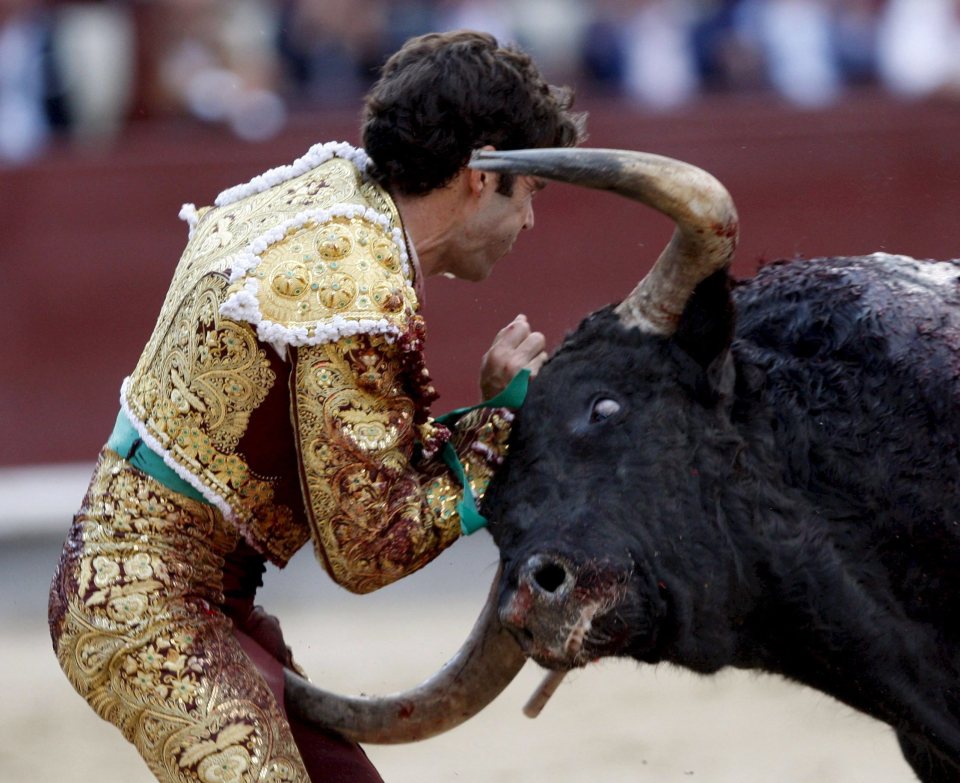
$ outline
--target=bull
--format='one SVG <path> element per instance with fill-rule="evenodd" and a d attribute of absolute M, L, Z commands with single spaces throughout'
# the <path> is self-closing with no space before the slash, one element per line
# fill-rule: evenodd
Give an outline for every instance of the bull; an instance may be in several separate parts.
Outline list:
<path fill-rule="evenodd" d="M 670 662 L 706 675 L 730 666 L 774 673 L 815 688 L 893 727 L 906 759 L 923 783 L 960 781 L 960 628 L 951 606 L 960 586 L 960 380 L 960 263 L 924 261 L 884 254 L 775 263 L 743 282 L 728 273 L 737 238 L 737 213 L 725 188 L 703 170 L 659 156 L 608 150 L 537 150 L 481 153 L 472 165 L 492 171 L 535 175 L 620 193 L 669 215 L 678 227 L 656 264 L 624 301 L 588 316 L 544 366 L 514 424 L 508 457 L 487 492 L 483 508 L 501 555 L 501 572 L 470 642 L 441 672 L 416 691 L 382 699 L 337 700 L 289 674 L 287 699 L 293 710 L 366 741 L 405 741 L 439 732 L 481 709 L 512 677 L 527 656 L 560 673 L 607 655 Z"/>

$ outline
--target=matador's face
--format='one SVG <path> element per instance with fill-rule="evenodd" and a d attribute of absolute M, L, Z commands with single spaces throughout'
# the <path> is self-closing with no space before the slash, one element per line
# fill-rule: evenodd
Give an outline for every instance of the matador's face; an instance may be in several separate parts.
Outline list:
<path fill-rule="evenodd" d="M 497 191 L 498 175 L 483 172 L 483 184 L 464 221 L 460 237 L 457 257 L 450 260 L 448 271 L 458 278 L 473 281 L 480 281 L 489 276 L 498 261 L 511 250 L 521 230 L 531 228 L 534 224 L 533 196 L 545 185 L 541 179 L 529 176 L 516 176 L 512 192 L 509 196 Z"/>

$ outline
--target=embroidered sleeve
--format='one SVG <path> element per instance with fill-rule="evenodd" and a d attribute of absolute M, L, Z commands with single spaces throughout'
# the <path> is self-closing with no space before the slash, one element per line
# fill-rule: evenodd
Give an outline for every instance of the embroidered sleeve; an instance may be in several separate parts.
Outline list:
<path fill-rule="evenodd" d="M 370 592 L 422 567 L 460 535 L 460 523 L 454 508 L 461 490 L 438 458 L 417 458 L 418 441 L 435 445 L 446 437 L 445 429 L 425 420 L 414 402 L 402 349 L 381 336 L 359 335 L 332 343 L 296 349 L 292 382 L 293 411 L 305 504 L 317 555 L 335 581 L 354 592 Z M 509 427 L 504 412 L 487 410 L 464 417 L 452 439 L 476 494 L 481 495 L 504 449 Z"/>

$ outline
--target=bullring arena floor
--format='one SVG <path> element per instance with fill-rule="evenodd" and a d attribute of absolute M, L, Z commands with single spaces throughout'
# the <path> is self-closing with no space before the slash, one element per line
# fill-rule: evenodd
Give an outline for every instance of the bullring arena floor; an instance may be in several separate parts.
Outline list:
<path fill-rule="evenodd" d="M 387 782 L 455 781 L 459 783 L 577 783 L 584 781 L 663 783 L 903 783 L 915 780 L 901 758 L 890 730 L 818 694 L 771 678 L 736 672 L 706 679 L 665 667 L 641 667 L 629 662 L 598 664 L 569 676 L 537 721 L 524 718 L 520 709 L 542 675 L 532 663 L 482 715 L 444 736 L 409 746 L 367 747 Z M 300 662 L 315 681 L 343 691 L 385 692 L 412 685 L 430 674 L 457 648 L 477 613 L 495 568 L 496 553 L 485 532 L 459 544 L 424 572 L 378 594 L 359 599 L 333 586 L 305 551 L 284 572 L 270 571 L 261 601 L 279 615 Z M 63 679 L 50 648 L 45 625 L 46 586 L 60 547 L 54 537 L 6 540 L 0 547 L 3 641 L 0 645 L 0 780 L 30 783 L 148 783 L 152 777 L 116 730 L 95 716 Z"/>

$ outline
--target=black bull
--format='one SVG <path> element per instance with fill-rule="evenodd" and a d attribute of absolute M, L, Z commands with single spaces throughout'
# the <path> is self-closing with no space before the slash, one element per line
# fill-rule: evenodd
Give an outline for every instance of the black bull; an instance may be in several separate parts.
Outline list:
<path fill-rule="evenodd" d="M 647 662 L 669 661 L 704 673 L 732 666 L 775 672 L 819 689 L 895 727 L 909 761 L 924 780 L 959 780 L 960 751 L 960 624 L 954 603 L 960 591 L 960 419 L 957 415 L 960 363 L 960 265 L 877 256 L 778 264 L 729 292 L 725 272 L 702 282 L 670 339 L 625 328 L 607 311 L 589 317 L 544 367 L 515 423 L 509 453 L 483 503 L 504 563 L 500 612 L 530 655 L 548 667 L 570 667 L 610 654 Z M 583 643 L 569 651 L 568 639 L 586 615 Z"/>
<path fill-rule="evenodd" d="M 700 169 L 651 154 L 604 150 L 482 152 L 472 166 L 544 176 L 619 193 L 659 210 L 675 220 L 676 232 L 653 268 L 623 302 L 588 317 L 543 367 L 514 423 L 508 456 L 488 490 L 482 507 L 502 557 L 501 579 L 466 645 L 438 675 L 413 691 L 382 698 L 346 698 L 327 693 L 287 673 L 287 704 L 298 714 L 368 742 L 410 741 L 445 730 L 477 712 L 509 682 L 527 655 L 560 672 L 603 656 L 623 656 L 646 662 L 668 661 L 706 674 L 731 666 L 769 671 L 819 689 L 894 727 L 907 760 L 924 782 L 960 781 L 960 624 L 951 607 L 960 587 L 960 262 L 922 262 L 886 254 L 773 264 L 748 281 L 734 282 L 727 272 L 737 239 L 737 213 L 724 187 Z"/>
<path fill-rule="evenodd" d="M 736 286 L 720 271 L 699 285 L 672 336 L 663 338 L 626 327 L 608 310 L 587 318 L 543 368 L 515 422 L 508 455 L 483 504 L 503 561 L 499 614 L 530 656 L 550 668 L 569 668 L 602 656 L 627 656 L 646 662 L 669 661 L 705 674 L 730 666 L 775 672 L 829 694 L 893 726 L 908 760 L 923 781 L 960 781 L 960 616 L 954 604 L 960 592 L 960 416 L 960 265 L 875 256 L 777 264 Z"/>

